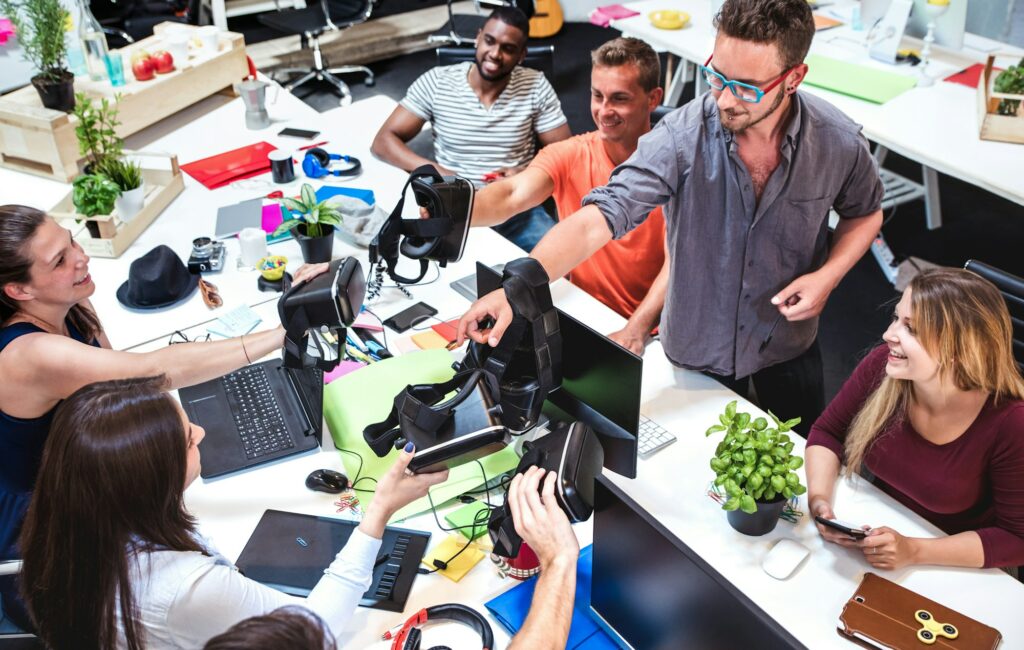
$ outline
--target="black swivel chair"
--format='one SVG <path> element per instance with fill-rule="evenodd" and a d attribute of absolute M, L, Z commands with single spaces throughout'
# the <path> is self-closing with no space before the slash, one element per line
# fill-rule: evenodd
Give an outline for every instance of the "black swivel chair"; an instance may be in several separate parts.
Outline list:
<path fill-rule="evenodd" d="M 1014 356 L 1022 373 L 1024 373 L 1024 278 L 1019 277 L 972 259 L 965 264 L 965 269 L 974 273 L 992 282 L 1000 291 L 1007 305 L 1011 318 L 1013 329 L 1013 337 L 1012 341 Z"/>
<path fill-rule="evenodd" d="M 522 64 L 527 67 L 541 71 L 549 81 L 553 83 L 554 77 L 554 46 L 549 45 L 541 46 L 528 46 L 526 56 Z M 474 47 L 443 46 L 436 49 L 437 61 L 440 66 L 450 65 L 467 61 L 474 61 L 476 51 Z"/>
<path fill-rule="evenodd" d="M 485 9 L 488 13 L 493 9 L 504 6 L 511 6 L 519 8 L 529 18 L 533 16 L 535 9 L 533 0 L 474 0 L 477 14 L 453 14 L 453 0 L 447 0 L 447 9 L 449 20 L 436 32 L 427 38 L 429 43 L 449 43 L 455 45 L 471 45 L 475 44 L 476 35 L 486 22 Z"/>
<path fill-rule="evenodd" d="M 314 0 L 304 8 L 283 10 L 259 16 L 259 20 L 262 24 L 285 33 L 299 35 L 302 48 L 311 47 L 313 56 L 313 68 L 285 68 L 274 72 L 281 74 L 303 74 L 299 78 L 286 84 L 285 88 L 290 91 L 314 79 L 327 81 L 339 92 L 342 106 L 351 102 L 351 92 L 347 84 L 334 75 L 359 72 L 366 75 L 365 85 L 370 86 L 374 85 L 374 74 L 368 67 L 360 65 L 349 65 L 327 68 L 318 40 L 326 31 L 340 31 L 369 19 L 374 5 L 373 0 Z"/>

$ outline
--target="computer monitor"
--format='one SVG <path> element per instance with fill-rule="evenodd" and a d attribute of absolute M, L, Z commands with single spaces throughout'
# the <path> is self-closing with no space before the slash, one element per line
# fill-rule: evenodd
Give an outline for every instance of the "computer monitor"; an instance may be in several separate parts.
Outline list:
<path fill-rule="evenodd" d="M 604 467 L 629 478 L 636 478 L 643 360 L 563 311 L 558 309 L 562 346 L 562 386 L 548 395 L 543 411 L 549 418 L 567 421 L 582 420 L 591 426 L 601 440 L 604 451 Z M 501 274 L 477 262 L 477 296 L 482 296 L 501 286 Z"/>
<path fill-rule="evenodd" d="M 959 50 L 963 48 L 964 37 L 966 25 L 968 0 L 950 0 L 947 11 L 935 19 L 936 28 L 934 34 L 936 44 L 954 50 Z M 927 32 L 927 26 L 931 18 L 927 10 L 928 0 L 913 0 L 913 8 L 907 25 L 906 34 L 913 37 L 924 38 Z"/>
<path fill-rule="evenodd" d="M 762 650 L 805 648 L 802 644 L 653 517 L 641 508 L 607 477 L 598 477 L 595 489 L 591 598 L 590 607 L 593 618 L 623 648 L 662 650 L 697 648 L 704 650 L 755 648 Z"/>

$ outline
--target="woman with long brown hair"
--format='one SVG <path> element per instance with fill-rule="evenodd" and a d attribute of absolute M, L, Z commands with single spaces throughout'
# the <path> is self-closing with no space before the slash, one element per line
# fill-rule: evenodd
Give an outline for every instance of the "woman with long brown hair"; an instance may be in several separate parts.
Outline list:
<path fill-rule="evenodd" d="M 866 356 L 813 427 L 805 450 L 810 514 L 833 519 L 833 490 L 843 463 L 848 475 L 868 469 L 881 489 L 947 533 L 939 538 L 909 538 L 886 526 L 870 528 L 860 542 L 819 524 L 818 529 L 827 541 L 861 549 L 871 566 L 894 570 L 914 563 L 964 567 L 1011 567 L 1024 565 L 1024 384 L 1012 354 L 1012 323 L 1001 294 L 990 282 L 965 270 L 941 268 L 924 271 L 905 290 L 881 345 Z"/>
<path fill-rule="evenodd" d="M 89 258 L 68 232 L 43 212 L 26 206 L 4 205 L 0 207 L 0 378 L 0 510 L 0 559 L 18 558 L 16 539 L 30 497 L 42 451 L 53 414 L 60 401 L 88 383 L 118 378 L 160 375 L 167 376 L 167 388 L 177 388 L 206 381 L 232 371 L 283 346 L 284 331 L 281 327 L 224 341 L 184 344 L 148 353 L 114 352 L 88 299 L 96 289 L 89 274 Z M 21 627 L 29 624 L 17 599 L 11 575 L 0 578 L 0 596 L 6 613 Z M 324 265 L 300 268 L 295 279 L 307 279 L 324 269 Z"/>
<path fill-rule="evenodd" d="M 197 530 L 194 520 L 184 507 L 183 492 L 200 474 L 201 461 L 198 446 L 205 431 L 188 420 L 183 410 L 163 388 L 167 381 L 158 377 L 100 382 L 79 389 L 61 404 L 54 418 L 21 539 L 24 555 L 22 592 L 41 639 L 52 650 L 196 648 L 245 618 L 265 614 L 285 605 L 303 605 L 323 619 L 334 636 L 342 630 L 371 581 L 372 571 L 387 521 L 400 507 L 426 494 L 428 487 L 447 479 L 447 472 L 412 475 L 405 470 L 413 455 L 411 442 L 377 484 L 375 497 L 359 525 L 306 600 L 292 597 L 242 576 Z"/>

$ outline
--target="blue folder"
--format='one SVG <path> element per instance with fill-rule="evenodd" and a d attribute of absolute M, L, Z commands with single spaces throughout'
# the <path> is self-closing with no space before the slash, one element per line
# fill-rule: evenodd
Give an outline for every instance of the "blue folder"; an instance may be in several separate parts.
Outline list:
<path fill-rule="evenodd" d="M 566 648 L 574 650 L 616 650 L 620 647 L 593 620 L 590 613 L 590 602 L 592 566 L 592 544 L 581 550 L 577 565 L 577 578 L 574 608 L 568 640 Z M 511 634 L 515 634 L 522 626 L 527 616 L 538 577 L 534 576 L 486 603 L 488 610 Z"/>
<path fill-rule="evenodd" d="M 374 205 L 375 201 L 374 191 L 368 189 L 323 185 L 315 191 L 317 201 L 323 201 L 334 196 L 341 195 L 347 196 L 359 199 L 370 205 Z"/>

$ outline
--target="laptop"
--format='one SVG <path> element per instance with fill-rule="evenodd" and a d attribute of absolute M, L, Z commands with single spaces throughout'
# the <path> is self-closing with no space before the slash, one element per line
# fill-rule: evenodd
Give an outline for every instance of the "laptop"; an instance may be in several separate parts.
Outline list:
<path fill-rule="evenodd" d="M 190 420 L 204 428 L 207 434 L 199 446 L 202 459 L 201 477 L 210 479 L 273 461 L 319 449 L 322 437 L 323 415 L 323 372 L 315 368 L 294 370 L 283 367 L 281 359 L 277 359 L 245 367 L 216 379 L 179 390 L 180 400 Z"/>
<path fill-rule="evenodd" d="M 235 564 L 242 574 L 266 585 L 292 595 L 306 597 L 320 579 L 357 526 L 358 522 L 267 509 Z M 361 606 L 398 612 L 403 610 L 431 535 L 427 532 L 388 526 L 384 532 L 381 548 L 373 569 L 371 583 L 360 602 Z"/>
<path fill-rule="evenodd" d="M 618 486 L 603 476 L 596 481 L 590 604 L 591 616 L 612 638 L 619 647 L 651 650 L 756 648 L 760 650 L 800 649 L 806 647 L 749 598 L 661 524 L 654 515 L 642 509 Z"/>

